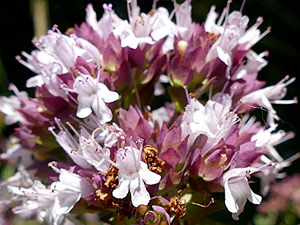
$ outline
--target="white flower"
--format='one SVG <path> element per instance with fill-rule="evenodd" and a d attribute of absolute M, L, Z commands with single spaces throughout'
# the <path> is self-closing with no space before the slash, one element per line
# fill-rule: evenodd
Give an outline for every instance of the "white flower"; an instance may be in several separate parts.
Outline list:
<path fill-rule="evenodd" d="M 261 192 L 263 196 L 266 196 L 270 188 L 271 183 L 278 179 L 282 179 L 287 175 L 280 170 L 291 165 L 292 162 L 299 158 L 300 154 L 296 154 L 287 159 L 283 159 L 277 151 L 275 146 L 281 143 L 294 137 L 296 135 L 292 132 L 285 132 L 281 130 L 276 132 L 274 132 L 278 124 L 274 124 L 269 128 L 265 130 L 260 130 L 256 135 L 252 136 L 251 140 L 256 140 L 256 146 L 260 147 L 264 147 L 266 151 L 266 154 L 260 157 L 260 163 L 265 164 L 269 164 L 274 163 L 274 167 L 268 167 L 262 170 L 258 175 L 261 179 Z"/>
<path fill-rule="evenodd" d="M 57 142 L 73 161 L 79 166 L 83 168 L 91 168 L 92 166 L 84 159 L 82 151 L 80 148 L 78 137 L 79 139 L 80 135 L 76 132 L 77 138 L 75 138 L 61 122 L 59 119 L 56 118 L 54 119 L 60 131 L 56 134 L 53 127 L 49 127 L 48 129 L 54 136 Z"/>
<path fill-rule="evenodd" d="M 28 94 L 24 91 L 20 92 L 15 85 L 11 84 L 10 83 L 9 89 L 13 91 L 15 95 L 11 95 L 10 97 L 3 97 L 5 96 L 0 97 L 0 112 L 4 113 L 6 115 L 5 120 L 6 125 L 11 125 L 17 122 L 24 122 L 25 120 L 24 118 L 18 110 L 21 106 L 21 101 L 22 99 L 26 99 L 28 98 Z"/>
<path fill-rule="evenodd" d="M 275 158 L 275 162 L 273 167 L 267 167 L 260 172 L 257 176 L 259 176 L 261 180 L 261 189 L 260 191 L 263 196 L 266 196 L 270 188 L 272 182 L 276 181 L 276 179 L 281 179 L 285 177 L 286 177 L 286 173 L 280 171 L 286 167 L 290 166 L 292 162 L 300 158 L 300 154 L 298 153 L 285 160 L 281 158 L 275 149 L 274 147 L 273 149 L 274 153 L 276 153 L 277 158 Z M 264 155 L 260 157 L 260 161 L 264 164 L 269 164 L 273 163 L 274 159 L 274 157 L 271 161 L 268 157 Z"/>
<path fill-rule="evenodd" d="M 73 35 L 69 36 L 64 35 L 58 31 L 57 33 L 52 30 L 49 30 L 47 35 L 42 36 L 34 43 L 39 49 L 32 51 L 31 55 L 23 51 L 22 54 L 28 61 L 23 61 L 19 55 L 17 58 L 20 62 L 38 75 L 29 78 L 26 83 L 26 87 L 33 87 L 45 85 L 50 93 L 55 96 L 59 96 L 66 99 L 66 91 L 61 88 L 62 82 L 57 75 L 63 74 L 69 72 L 71 67 L 73 67 L 76 61 L 79 56 L 88 61 L 93 61 L 100 62 L 100 57 L 97 48 L 87 41 Z M 57 26 L 53 28 L 57 30 Z"/>
<path fill-rule="evenodd" d="M 77 101 L 78 99 L 78 104 L 77 117 L 81 118 L 85 118 L 91 114 L 93 110 L 97 116 L 101 124 L 111 121 L 112 117 L 112 113 L 108 106 L 104 103 L 110 103 L 116 101 L 119 97 L 118 93 L 111 91 L 107 88 L 105 84 L 99 82 L 99 77 L 96 79 L 88 75 L 82 74 L 76 78 L 73 87 L 74 92 L 78 93 Z"/>
<path fill-rule="evenodd" d="M 230 170 L 223 175 L 223 179 L 225 192 L 225 204 L 227 208 L 232 214 L 233 219 L 238 220 L 239 218 L 238 216 L 243 212 L 247 199 L 254 204 L 260 204 L 262 197 L 254 193 L 251 189 L 248 182 L 247 175 L 250 175 L 251 173 L 258 172 L 258 168 L 249 167 L 245 168 L 235 168 Z"/>
<path fill-rule="evenodd" d="M 28 188 L 24 188 L 12 186 L 8 186 L 9 191 L 16 196 L 20 196 L 20 200 L 24 199 L 23 200 L 23 204 L 14 208 L 13 211 L 17 214 L 24 218 L 29 218 L 35 215 L 39 223 L 46 222 L 50 225 L 58 225 L 62 223 L 64 219 L 64 215 L 68 214 L 79 200 L 83 196 L 84 197 L 91 193 L 93 189 L 85 180 L 78 175 L 63 169 L 60 169 L 59 181 L 53 182 L 49 188 L 37 180 L 33 183 L 32 187 Z"/>
<path fill-rule="evenodd" d="M 110 161 L 107 159 L 110 159 L 110 153 L 109 149 L 105 148 L 102 148 L 94 139 L 85 129 L 81 129 L 81 134 L 79 138 L 81 152 L 84 159 L 98 171 L 102 172 L 103 173 L 107 173 L 110 165 Z"/>
<path fill-rule="evenodd" d="M 234 113 L 230 111 L 231 105 L 231 99 L 229 95 L 220 93 L 214 96 L 214 100 L 208 100 L 205 106 L 195 99 L 191 99 L 190 103 L 186 107 L 185 113 L 184 113 L 181 126 L 183 135 L 190 135 L 189 142 L 191 145 L 198 136 L 202 134 L 207 136 L 207 140 L 201 151 L 202 156 L 203 155 L 218 143 L 222 138 L 226 138 L 231 128 L 237 121 L 237 117 Z"/>
<path fill-rule="evenodd" d="M 128 146 L 124 148 L 125 149 L 120 148 L 117 153 L 116 158 L 117 167 L 119 168 L 118 176 L 119 182 L 118 186 L 112 193 L 115 198 L 122 199 L 126 197 L 129 190 L 131 194 L 131 200 L 134 207 L 138 207 L 140 205 L 147 205 L 150 200 L 150 196 L 146 188 L 144 183 L 151 185 L 159 183 L 161 176 L 157 174 L 150 171 L 145 163 L 141 161 L 141 153 L 142 149 L 139 150 L 132 146 Z"/>
<path fill-rule="evenodd" d="M 97 20 L 97 16 L 91 4 L 89 4 L 86 9 L 86 21 L 94 30 L 98 32 L 100 37 L 102 37 L 104 42 L 116 26 L 120 24 L 122 21 L 115 13 L 112 8 L 112 4 L 103 4 L 104 13 L 102 17 L 98 22 Z"/>
<path fill-rule="evenodd" d="M 60 130 L 61 131 L 57 134 L 54 132 L 52 127 L 49 128 L 50 132 L 55 136 L 56 140 L 73 161 L 78 165 L 83 168 L 91 168 L 92 166 L 98 171 L 103 173 L 107 173 L 109 167 L 111 162 L 110 157 L 110 151 L 108 148 L 113 146 L 117 142 L 123 131 L 115 124 L 112 126 L 105 126 L 95 129 L 92 135 L 84 128 L 81 128 L 80 133 L 76 131 L 72 125 L 68 123 L 68 125 L 76 135 L 75 137 L 71 134 L 65 126 L 61 123 L 59 119 L 55 118 L 55 121 Z M 101 145 L 97 142 L 101 142 L 102 146 Z"/>
<path fill-rule="evenodd" d="M 220 35 L 217 41 L 213 44 L 206 57 L 206 63 L 216 58 L 218 58 L 225 63 L 227 67 L 226 76 L 227 79 L 230 79 L 229 74 L 231 67 L 232 61 L 232 57 L 231 53 L 234 48 L 239 45 L 243 45 L 246 50 L 249 49 L 271 31 L 269 28 L 261 34 L 260 30 L 257 29 L 262 22 L 262 17 L 258 18 L 256 23 L 251 27 L 247 29 L 249 18 L 242 15 L 241 11 L 234 11 L 229 14 L 229 8 L 230 2 L 228 1 L 227 7 L 223 11 L 217 22 L 217 14 L 215 11 L 215 6 L 212 6 L 206 20 L 204 25 L 205 31 L 211 33 L 215 35 Z M 238 75 L 236 73 L 233 79 L 237 79 L 237 76 L 241 77 L 245 75 L 244 71 L 237 71 Z"/>
<path fill-rule="evenodd" d="M 279 100 L 282 99 L 286 94 L 287 90 L 286 86 L 290 84 L 295 81 L 295 78 L 293 78 L 289 79 L 289 76 L 286 76 L 286 77 L 276 84 L 250 93 L 241 98 L 240 102 L 248 104 L 247 103 L 255 104 L 262 107 L 266 108 L 268 111 L 268 116 L 267 120 L 270 125 L 274 125 L 274 119 L 279 121 L 279 117 L 278 117 L 276 112 L 273 108 L 271 103 L 280 104 L 293 104 L 297 102 L 297 99 L 291 100 Z"/>
<path fill-rule="evenodd" d="M 247 61 L 248 62 L 244 65 L 240 65 L 239 67 L 234 74 L 233 74 L 231 79 L 234 80 L 240 79 L 249 74 L 257 73 L 259 71 L 264 67 L 266 66 L 268 62 L 262 57 L 264 57 L 268 55 L 268 52 L 263 52 L 258 55 L 253 51 L 249 51 L 250 52 L 246 55 Z"/>

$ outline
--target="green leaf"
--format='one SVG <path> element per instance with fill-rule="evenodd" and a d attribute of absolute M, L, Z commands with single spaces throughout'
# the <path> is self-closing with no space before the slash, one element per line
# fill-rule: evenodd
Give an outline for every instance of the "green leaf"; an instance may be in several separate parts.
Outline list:
<path fill-rule="evenodd" d="M 10 177 L 14 175 L 15 171 L 15 167 L 11 165 L 7 164 L 9 165 L 4 165 L 6 166 L 2 167 L 1 172 L 1 179 L 4 180 L 5 180 Z"/>

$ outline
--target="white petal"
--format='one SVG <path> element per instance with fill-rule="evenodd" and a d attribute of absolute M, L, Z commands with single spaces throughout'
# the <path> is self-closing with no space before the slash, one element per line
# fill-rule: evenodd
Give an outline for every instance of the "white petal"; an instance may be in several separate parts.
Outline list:
<path fill-rule="evenodd" d="M 92 107 L 98 118 L 100 123 L 103 124 L 107 122 L 110 122 L 113 116 L 111 111 L 110 109 L 98 95 L 98 97 L 96 101 L 95 100 Z"/>
<path fill-rule="evenodd" d="M 256 194 L 250 189 L 250 195 L 248 196 L 248 200 L 254 204 L 258 204 L 257 205 L 261 203 L 262 198 L 261 196 Z"/>
<path fill-rule="evenodd" d="M 238 207 L 233 196 L 229 187 L 228 180 L 227 183 L 226 181 L 224 185 L 225 193 L 225 204 L 228 210 L 233 213 L 237 213 L 238 211 Z"/>
<path fill-rule="evenodd" d="M 156 30 L 151 33 L 152 38 L 156 41 L 161 40 L 159 39 L 163 38 L 169 34 L 170 34 L 170 28 L 166 27 L 161 27 L 161 28 Z"/>
<path fill-rule="evenodd" d="M 107 88 L 107 86 L 101 83 L 99 83 L 98 86 L 100 90 L 98 92 L 99 97 L 103 99 L 104 102 L 109 103 L 113 102 L 118 100 L 119 96 L 119 94 L 117 92 L 111 91 Z"/>
<path fill-rule="evenodd" d="M 76 149 L 79 151 L 75 151 L 73 150 L 79 147 L 77 146 L 72 146 L 72 140 L 69 140 L 68 136 L 66 132 L 61 131 L 56 137 L 56 140 L 63 149 L 68 155 L 75 163 L 83 168 L 91 168 L 91 165 L 83 158 L 82 157 L 82 153 L 81 149 Z"/>
<path fill-rule="evenodd" d="M 130 185 L 131 200 L 134 207 L 138 207 L 140 205 L 148 205 L 148 204 L 150 200 L 150 196 L 141 178 L 139 177 L 137 177 L 133 180 L 131 180 Z"/>
<path fill-rule="evenodd" d="M 138 46 L 138 39 L 133 35 L 135 34 L 129 34 L 126 38 L 121 40 L 121 47 L 125 48 L 126 47 L 133 48 L 131 49 L 136 49 Z"/>
<path fill-rule="evenodd" d="M 76 115 L 77 117 L 81 118 L 85 118 L 91 114 L 92 112 L 91 107 L 90 109 L 90 105 L 86 105 L 83 103 L 79 103 L 78 108 Z"/>
<path fill-rule="evenodd" d="M 128 193 L 129 189 L 129 186 L 130 180 L 126 180 L 122 178 L 119 177 L 119 182 L 118 186 L 112 193 L 113 197 L 120 199 L 122 199 L 126 197 Z"/>
<path fill-rule="evenodd" d="M 142 180 L 146 182 L 145 183 L 150 185 L 157 184 L 160 182 L 161 176 L 149 170 L 147 165 L 145 164 L 147 163 L 141 162 L 140 161 L 141 166 L 141 170 L 139 170 L 139 174 Z"/>
<path fill-rule="evenodd" d="M 230 63 L 231 59 L 230 55 L 226 52 L 220 47 L 219 46 L 216 48 L 219 59 L 223 62 L 228 66 Z"/>
<path fill-rule="evenodd" d="M 44 81 L 41 75 L 36 75 L 36 76 L 29 78 L 26 82 L 26 86 L 27 88 L 36 87 L 36 86 L 41 87 L 44 83 Z"/>
<path fill-rule="evenodd" d="M 64 169 L 61 169 L 61 172 L 59 176 L 60 183 L 62 183 L 65 185 L 65 189 L 68 189 L 77 192 L 81 192 L 83 196 L 86 196 L 90 194 L 93 190 L 93 189 L 89 183 L 82 178 L 82 177 L 78 175 L 68 171 Z"/>

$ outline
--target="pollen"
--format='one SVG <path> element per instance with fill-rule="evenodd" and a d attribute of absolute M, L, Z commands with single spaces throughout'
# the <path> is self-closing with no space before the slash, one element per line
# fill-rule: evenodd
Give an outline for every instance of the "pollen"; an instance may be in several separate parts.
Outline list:
<path fill-rule="evenodd" d="M 74 29 L 75 28 L 71 27 L 70 28 L 69 27 L 65 33 L 68 37 L 69 36 L 74 33 Z"/>
<path fill-rule="evenodd" d="M 211 46 L 218 40 L 221 35 L 221 34 L 214 35 L 216 34 L 212 33 L 206 33 L 206 38 L 211 38 Z"/>
<path fill-rule="evenodd" d="M 175 217 L 183 218 L 186 214 L 186 205 L 185 201 L 179 200 L 179 198 L 175 196 L 173 196 L 170 200 L 170 201 L 167 206 L 167 211 L 170 213 L 175 215 Z"/>
<path fill-rule="evenodd" d="M 95 193 L 97 197 L 97 200 L 103 201 L 107 202 L 110 198 L 109 194 L 108 193 L 104 193 L 100 190 L 102 189 L 98 189 L 98 191 L 97 189 Z"/>
<path fill-rule="evenodd" d="M 118 185 L 117 178 L 118 180 L 118 170 L 115 166 L 111 165 L 108 171 L 107 176 L 107 180 L 104 185 L 109 188 L 115 189 Z"/>
<path fill-rule="evenodd" d="M 145 145 L 144 148 L 142 155 L 145 162 L 148 166 L 150 171 L 154 172 L 155 173 L 160 174 L 162 171 L 165 165 L 165 162 L 158 157 L 158 150 L 152 146 L 150 145 Z"/>

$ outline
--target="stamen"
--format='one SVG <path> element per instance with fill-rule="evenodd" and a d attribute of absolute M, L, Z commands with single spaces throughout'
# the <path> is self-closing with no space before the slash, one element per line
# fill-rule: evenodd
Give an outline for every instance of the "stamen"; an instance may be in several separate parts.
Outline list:
<path fill-rule="evenodd" d="M 256 39 L 256 44 L 258 42 L 268 34 L 271 32 L 271 26 L 269 26 L 259 37 L 257 41 Z"/>
<path fill-rule="evenodd" d="M 75 134 L 77 137 L 80 137 L 80 135 L 77 131 L 71 124 L 71 123 L 67 121 L 66 123 L 71 129 Z"/>
<path fill-rule="evenodd" d="M 252 30 L 255 30 L 261 25 L 263 21 L 263 17 L 258 17 L 255 24 L 252 25 L 246 32 L 246 33 L 250 33 L 254 31 Z"/>
<path fill-rule="evenodd" d="M 176 0 L 172 0 L 174 7 L 174 8 L 170 14 L 169 18 L 171 21 L 173 17 L 178 9 L 179 6 L 178 5 Z"/>
<path fill-rule="evenodd" d="M 20 93 L 18 89 L 14 84 L 10 83 L 8 89 L 13 92 L 14 92 L 15 95 L 19 97 L 20 95 Z"/>
<path fill-rule="evenodd" d="M 152 9 L 156 9 L 157 5 L 157 2 L 160 0 L 153 0 Z"/>
<path fill-rule="evenodd" d="M 225 8 L 224 8 L 221 15 L 220 16 L 218 21 L 216 25 L 218 26 L 222 26 L 221 25 L 224 19 L 227 9 Z"/>
<path fill-rule="evenodd" d="M 68 94 L 68 96 L 74 103 L 78 104 L 78 102 L 76 98 L 71 94 Z"/>
<path fill-rule="evenodd" d="M 246 2 L 246 0 L 243 0 L 242 4 L 240 8 L 240 12 L 241 14 L 243 10 Z"/>
<path fill-rule="evenodd" d="M 191 96 L 189 94 L 188 90 L 186 86 L 183 87 L 184 89 L 187 100 L 188 104 L 190 104 Z"/>
<path fill-rule="evenodd" d="M 263 58 L 264 57 L 268 57 L 269 55 L 269 50 L 268 52 L 267 50 L 263 52 L 258 55 L 259 57 Z"/>
<path fill-rule="evenodd" d="M 137 162 L 136 155 L 134 151 L 134 147 L 133 146 L 134 143 L 131 135 L 130 140 L 130 149 L 133 155 L 133 158 L 136 170 L 137 172 L 139 169 L 139 163 Z M 142 159 L 139 158 L 138 160 L 140 161 Z"/>
<path fill-rule="evenodd" d="M 127 8 L 128 16 L 130 24 L 134 23 L 133 22 L 133 19 L 131 10 L 130 3 L 133 3 L 131 2 L 135 0 L 127 0 Z"/>
<path fill-rule="evenodd" d="M 209 100 L 213 99 L 212 98 L 213 88 L 213 82 L 211 82 L 209 90 Z"/>
<path fill-rule="evenodd" d="M 57 135 L 54 131 L 55 127 L 48 127 L 48 131 L 51 132 L 54 137 L 57 137 Z"/>
<path fill-rule="evenodd" d="M 34 70 L 34 67 L 33 66 L 22 59 L 21 56 L 18 55 L 15 57 L 17 61 L 23 65 L 31 70 Z"/>
<path fill-rule="evenodd" d="M 284 160 L 274 147 L 272 145 L 268 145 L 270 146 L 267 146 L 268 151 L 268 155 L 269 155 L 278 162 L 280 162 L 284 161 Z"/>
<path fill-rule="evenodd" d="M 223 27 L 224 25 L 223 35 L 222 35 L 220 40 L 220 44 L 221 46 L 224 36 L 224 35 L 228 26 L 227 22 L 228 20 L 230 7 L 230 3 L 233 1 L 229 0 L 227 2 L 226 11 L 226 15 L 224 23 Z"/>
<path fill-rule="evenodd" d="M 57 173 L 60 174 L 61 172 L 61 170 L 57 168 L 56 164 L 57 166 L 57 162 L 53 161 L 51 162 L 50 163 L 49 161 L 48 166 L 52 169 Z"/>
<path fill-rule="evenodd" d="M 229 79 L 227 78 L 227 74 L 226 76 L 226 81 L 222 89 L 222 93 L 226 93 L 225 92 L 229 84 Z"/>
<path fill-rule="evenodd" d="M 296 160 L 300 158 L 300 152 L 297 153 L 290 157 L 285 160 L 287 162 L 291 163 Z"/>
<path fill-rule="evenodd" d="M 65 132 L 67 135 L 67 136 L 71 143 L 69 143 L 74 145 L 71 147 L 76 148 L 78 146 L 78 142 L 69 131 L 62 123 L 61 120 L 55 117 L 54 120 L 57 125 L 61 131 Z"/>
<path fill-rule="evenodd" d="M 73 90 L 74 89 L 69 88 L 66 84 L 60 84 L 60 86 L 59 87 L 64 90 L 68 92 L 74 93 L 78 93 Z"/>
<path fill-rule="evenodd" d="M 53 31 L 55 32 L 55 31 L 60 34 L 62 34 L 60 30 L 58 29 L 58 25 L 56 24 L 54 24 L 52 28 Z"/>
<path fill-rule="evenodd" d="M 293 104 L 298 104 L 298 100 L 297 97 L 294 97 L 294 99 L 288 100 L 271 100 L 270 102 L 274 104 L 280 104 L 284 105 Z"/>
<path fill-rule="evenodd" d="M 187 202 L 187 204 L 190 204 L 198 206 L 202 208 L 207 208 L 212 204 L 215 202 L 214 199 L 215 198 L 211 198 L 210 202 L 206 205 L 200 204 L 201 203 L 191 202 Z"/>
<path fill-rule="evenodd" d="M 132 78 L 135 91 L 136 98 L 138 107 L 141 109 L 141 103 L 139 94 L 135 78 L 134 74 L 136 73 L 132 73 Z"/>

